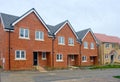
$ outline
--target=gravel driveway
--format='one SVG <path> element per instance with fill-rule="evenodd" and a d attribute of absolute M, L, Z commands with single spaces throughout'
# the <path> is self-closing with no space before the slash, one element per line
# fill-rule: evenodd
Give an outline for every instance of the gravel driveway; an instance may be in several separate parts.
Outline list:
<path fill-rule="evenodd" d="M 18 71 L 2 72 L 0 73 L 1 77 L 1 82 L 120 82 L 120 79 L 113 78 L 112 76 L 120 75 L 120 69 L 115 69 L 99 70 L 83 70 L 77 69 L 79 70 L 57 70 L 44 73 L 41 73 L 37 71 Z"/>

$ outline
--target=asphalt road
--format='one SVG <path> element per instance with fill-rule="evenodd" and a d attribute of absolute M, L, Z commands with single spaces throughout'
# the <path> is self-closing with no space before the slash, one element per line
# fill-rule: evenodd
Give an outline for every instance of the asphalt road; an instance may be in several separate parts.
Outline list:
<path fill-rule="evenodd" d="M 1 77 L 1 82 L 120 82 L 120 79 L 113 78 L 113 76 L 120 75 L 120 69 L 115 69 L 99 70 L 83 70 L 77 69 L 79 70 L 57 70 L 44 73 L 41 73 L 37 71 L 18 71 L 2 72 L 0 73 Z"/>

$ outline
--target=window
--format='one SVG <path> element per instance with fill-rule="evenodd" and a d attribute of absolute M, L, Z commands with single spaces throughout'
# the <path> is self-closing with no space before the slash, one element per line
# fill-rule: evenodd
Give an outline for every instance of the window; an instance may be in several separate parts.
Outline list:
<path fill-rule="evenodd" d="M 88 48 L 88 43 L 86 42 L 84 42 L 84 48 Z"/>
<path fill-rule="evenodd" d="M 74 39 L 73 38 L 69 38 L 68 41 L 68 45 L 74 45 Z"/>
<path fill-rule="evenodd" d="M 46 52 L 42 52 L 42 60 L 46 60 Z"/>
<path fill-rule="evenodd" d="M 108 54 L 105 54 L 105 59 L 108 59 L 109 55 L 108 57 Z"/>
<path fill-rule="evenodd" d="M 58 39 L 58 44 L 60 44 L 64 45 L 65 44 L 65 40 L 64 37 L 59 36 Z"/>
<path fill-rule="evenodd" d="M 82 62 L 87 62 L 87 57 L 86 56 L 82 56 Z"/>
<path fill-rule="evenodd" d="M 71 60 L 74 61 L 74 55 L 71 55 Z"/>
<path fill-rule="evenodd" d="M 39 40 L 43 41 L 44 39 L 44 32 L 40 31 L 36 31 L 35 34 L 35 40 Z"/>
<path fill-rule="evenodd" d="M 120 54 L 118 57 L 118 60 L 120 60 Z"/>
<path fill-rule="evenodd" d="M 115 48 L 115 44 L 113 42 L 112 47 L 113 48 Z"/>
<path fill-rule="evenodd" d="M 20 38 L 27 38 L 28 40 L 29 36 L 29 29 L 20 28 Z"/>
<path fill-rule="evenodd" d="M 15 59 L 18 60 L 25 60 L 26 58 L 26 54 L 24 50 L 16 50 L 15 55 Z"/>
<path fill-rule="evenodd" d="M 105 46 L 107 48 L 109 48 L 109 43 L 106 43 Z"/>
<path fill-rule="evenodd" d="M 94 49 L 94 43 L 93 42 L 90 44 L 90 48 L 93 49 Z"/>
<path fill-rule="evenodd" d="M 63 55 L 61 54 L 57 54 L 56 59 L 56 61 L 63 61 Z"/>

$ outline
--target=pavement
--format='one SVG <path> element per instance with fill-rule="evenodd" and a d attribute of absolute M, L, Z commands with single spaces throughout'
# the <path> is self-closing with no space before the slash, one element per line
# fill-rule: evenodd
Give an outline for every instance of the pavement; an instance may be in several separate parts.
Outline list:
<path fill-rule="evenodd" d="M 112 77 L 115 76 L 120 75 L 120 69 L 114 69 L 98 70 L 100 69 L 94 70 L 88 70 L 90 69 L 84 70 L 78 69 L 76 70 L 56 70 L 42 73 L 38 71 L 9 71 L 5 72 L 7 71 L 2 71 L 0 74 L 1 78 L 0 76 L 1 80 L 0 78 L 1 81 L 0 82 L 120 82 L 120 79 L 114 78 Z"/>

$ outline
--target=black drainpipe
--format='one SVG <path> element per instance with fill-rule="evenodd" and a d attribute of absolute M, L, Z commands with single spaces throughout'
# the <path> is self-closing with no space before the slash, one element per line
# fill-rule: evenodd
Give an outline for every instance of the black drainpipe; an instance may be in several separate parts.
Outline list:
<path fill-rule="evenodd" d="M 53 33 L 52 44 L 52 67 L 54 67 L 54 45 L 55 35 Z"/>
<path fill-rule="evenodd" d="M 11 65 L 10 60 L 11 62 L 10 57 L 11 47 L 10 42 L 11 44 L 11 39 L 10 41 L 11 35 L 10 37 L 11 30 L 12 30 L 14 29 L 7 28 L 8 32 L 8 59 L 9 67 L 9 71 L 11 69 Z"/>
<path fill-rule="evenodd" d="M 82 50 L 81 52 L 82 41 L 80 39 L 80 67 L 82 64 Z"/>
<path fill-rule="evenodd" d="M 9 42 L 8 46 L 9 45 L 8 49 L 9 48 L 8 56 L 9 58 L 8 57 L 9 61 L 9 71 L 11 67 L 10 58 L 10 46 L 11 48 L 10 41 L 10 28 L 9 31 L 9 38 L 8 36 L 9 41 L 8 44 Z"/>

